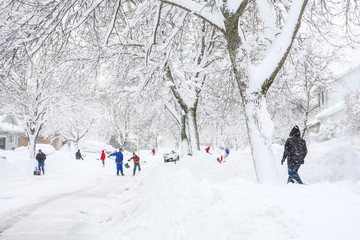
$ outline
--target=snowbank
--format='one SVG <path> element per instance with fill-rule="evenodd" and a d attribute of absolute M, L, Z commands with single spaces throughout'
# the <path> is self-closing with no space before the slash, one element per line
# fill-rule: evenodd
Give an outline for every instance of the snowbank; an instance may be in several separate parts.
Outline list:
<path fill-rule="evenodd" d="M 102 142 L 94 141 L 80 141 L 79 145 L 79 149 L 80 147 L 81 151 L 95 153 L 101 153 L 102 150 L 105 150 L 106 153 L 110 153 L 115 151 L 116 149 L 110 145 L 106 144 Z"/>
<path fill-rule="evenodd" d="M 124 185 L 126 191 L 118 195 L 114 194 L 96 202 L 90 203 L 84 208 L 94 223 L 101 223 L 102 232 L 91 232 L 91 239 L 105 238 L 110 239 L 120 238 L 133 240 L 142 239 L 254 239 L 307 239 L 358 239 L 360 235 L 357 225 L 360 214 L 360 182 L 354 183 L 343 181 L 332 184 L 326 182 L 307 185 L 288 185 L 272 186 L 256 184 L 251 167 L 251 163 L 244 153 L 230 155 L 225 164 L 220 164 L 209 154 L 200 154 L 194 157 L 184 157 L 177 164 L 157 162 L 151 172 L 147 172 L 145 177 L 135 183 Z"/>

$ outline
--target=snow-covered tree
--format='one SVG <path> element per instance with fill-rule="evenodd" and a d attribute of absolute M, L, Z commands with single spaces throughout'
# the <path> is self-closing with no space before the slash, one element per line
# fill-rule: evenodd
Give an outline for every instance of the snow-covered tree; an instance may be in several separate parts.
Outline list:
<path fill-rule="evenodd" d="M 164 78 L 170 88 L 175 100 L 181 109 L 180 114 L 177 118 L 181 120 L 180 125 L 182 140 L 182 155 L 192 154 L 200 149 L 200 144 L 197 117 L 197 110 L 201 92 L 205 82 L 208 77 L 209 70 L 216 58 L 216 55 L 212 53 L 215 46 L 214 41 L 216 36 L 210 32 L 214 29 L 208 27 L 203 23 L 194 21 L 188 25 L 182 26 L 182 29 L 194 28 L 193 32 L 187 31 L 187 34 L 183 33 L 178 41 L 174 41 L 171 53 L 168 58 L 164 71 L 165 71 Z M 199 25 L 201 29 L 196 29 L 195 25 Z"/>
<path fill-rule="evenodd" d="M 14 113 L 17 117 L 23 121 L 29 141 L 30 157 L 34 158 L 37 139 L 46 124 L 52 117 L 56 117 L 56 111 L 60 109 L 62 100 L 77 94 L 81 91 L 87 81 L 87 77 L 84 76 L 83 72 L 87 67 L 91 67 L 91 65 L 84 66 L 84 62 L 79 62 L 72 59 L 61 59 L 67 54 L 57 52 L 59 46 L 55 44 L 43 45 L 32 58 L 28 57 L 23 59 L 22 64 L 18 64 L 10 69 L 7 75 L 2 79 L 1 83 L 8 93 L 4 101 L 8 110 Z M 76 76 L 82 76 L 77 79 Z"/>
<path fill-rule="evenodd" d="M 331 70 L 331 64 L 339 59 L 336 55 L 336 51 L 330 51 L 313 40 L 311 36 L 307 36 L 304 33 L 296 39 L 296 45 L 292 50 L 289 59 L 278 76 L 274 84 L 267 97 L 269 102 L 269 106 L 272 118 L 276 124 L 278 136 L 286 136 L 290 130 L 294 125 L 298 125 L 302 130 L 302 136 L 304 137 L 309 126 L 309 119 L 315 115 L 319 109 L 320 105 L 318 96 L 322 90 L 326 87 L 327 82 L 332 79 Z"/>
<path fill-rule="evenodd" d="M 84 94 L 78 93 L 71 96 L 66 96 L 66 98 L 61 99 L 61 103 L 56 111 L 51 112 L 56 116 L 50 116 L 50 119 L 46 122 L 45 127 L 48 131 L 49 136 L 54 134 L 62 136 L 63 139 L 74 144 L 76 150 L 78 150 L 79 142 L 93 127 L 96 123 L 96 121 L 100 121 L 101 111 L 99 110 L 101 107 L 99 99 L 89 94 Z"/>
<path fill-rule="evenodd" d="M 49 83 L 49 72 L 44 67 L 41 62 L 42 67 L 40 69 L 35 66 L 31 67 L 25 65 L 23 69 L 18 68 L 13 70 L 8 76 L 7 81 L 3 82 L 6 90 L 9 92 L 4 102 L 7 109 L 24 122 L 26 133 L 29 139 L 30 157 L 35 158 L 35 149 L 36 141 L 47 119 L 49 112 L 56 106 L 57 102 L 58 94 L 53 94 L 55 89 L 54 88 L 53 82 Z M 29 73 L 30 68 L 33 72 Z"/>
<path fill-rule="evenodd" d="M 258 181 L 263 182 L 270 182 L 277 181 L 275 172 L 273 168 L 273 156 L 271 142 L 273 126 L 266 107 L 266 95 L 276 76 L 283 65 L 290 51 L 293 42 L 300 27 L 301 19 L 308 1 L 304 0 L 292 2 L 246 1 L 229 1 L 223 0 L 204 2 L 171 0 L 162 2 L 176 6 L 188 11 L 206 21 L 223 34 L 234 74 L 238 87 L 244 110 L 248 134 Z"/>
<path fill-rule="evenodd" d="M 267 110 L 266 97 L 269 90 L 288 56 L 299 28 L 308 0 L 291 1 L 249 0 L 139 0 L 132 1 L 78 0 L 60 1 L 56 0 L 46 2 L 2 1 L 0 9 L 10 14 L 0 14 L 1 29 L 0 34 L 0 80 L 7 78 L 11 70 L 21 65 L 23 58 L 32 59 L 44 44 L 57 43 L 58 50 L 68 47 L 67 42 L 73 36 L 75 41 L 82 38 L 90 39 L 94 34 L 94 58 L 100 62 L 106 58 L 124 58 L 125 54 L 134 58 L 126 67 L 122 67 L 118 70 L 137 75 L 119 79 L 122 84 L 138 84 L 142 90 L 151 84 L 158 87 L 162 85 L 158 76 L 166 62 L 172 48 L 171 43 L 174 36 L 168 35 L 170 27 L 163 24 L 167 17 L 177 24 L 183 15 L 179 9 L 188 13 L 212 26 L 222 37 L 215 40 L 227 49 L 227 56 L 221 55 L 230 61 L 233 76 L 237 84 L 247 130 L 257 176 L 259 182 L 269 182 L 276 181 L 276 175 L 272 169 L 273 161 L 271 145 L 273 125 Z M 339 16 L 328 7 L 339 6 L 339 1 L 317 1 L 310 4 L 312 12 L 304 18 L 307 24 L 316 23 L 321 16 L 327 23 Z M 357 9 L 358 4 L 350 0 L 342 1 L 345 5 L 344 13 L 356 20 L 360 16 L 351 14 L 351 10 Z M 151 70 L 142 68 L 129 72 L 129 66 L 141 64 L 149 66 Z M 348 39 L 356 42 L 352 29 L 353 25 L 349 24 L 346 29 L 349 30 Z M 313 24 L 314 28 L 322 29 L 320 24 Z M 86 59 L 87 57 L 77 55 L 76 59 Z M 155 58 L 161 55 L 153 53 L 163 53 L 164 57 Z M 77 47 L 87 48 L 83 43 Z M 188 28 L 189 35 L 194 28 Z M 114 66 L 121 66 L 119 62 Z M 158 38 L 160 32 L 162 37 Z"/>
<path fill-rule="evenodd" d="M 52 44 L 57 44 L 59 52 L 66 44 L 71 32 L 75 30 L 86 21 L 89 17 L 93 15 L 95 9 L 101 5 L 106 0 L 70 0 L 64 1 L 60 0 L 46 1 L 12 1 L 6 0 L 0 2 L 0 21 L 1 25 L 0 36 L 0 77 L 6 77 L 12 68 L 22 64 L 23 60 L 27 58 L 31 58 L 40 50 L 43 45 Z"/>
<path fill-rule="evenodd" d="M 236 83 L 228 67 L 231 64 L 227 62 L 227 64 L 223 63 L 225 67 L 222 71 L 219 71 L 210 75 L 203 89 L 199 105 L 199 120 L 200 134 L 202 137 L 203 144 L 208 144 L 218 149 L 220 148 L 229 147 L 234 149 L 243 148 L 248 145 L 247 134 L 246 128 L 241 105 L 241 101 L 239 101 Z"/>
<path fill-rule="evenodd" d="M 345 102 L 347 115 L 348 115 L 346 123 L 347 125 L 347 129 L 351 134 L 352 135 L 359 135 L 360 129 L 360 90 L 357 90 L 350 93 L 345 96 Z"/>

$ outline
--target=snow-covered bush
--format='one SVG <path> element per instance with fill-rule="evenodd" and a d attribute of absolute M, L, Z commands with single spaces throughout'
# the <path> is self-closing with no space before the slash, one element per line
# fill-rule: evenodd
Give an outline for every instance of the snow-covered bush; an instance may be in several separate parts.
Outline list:
<path fill-rule="evenodd" d="M 319 140 L 324 141 L 326 141 L 334 138 L 337 136 L 341 135 L 342 129 L 343 129 L 343 125 L 342 121 L 327 121 L 323 123 L 322 123 L 320 128 L 319 135 Z"/>
<path fill-rule="evenodd" d="M 345 99 L 346 111 L 348 116 L 347 121 L 347 128 L 348 132 L 352 135 L 359 135 L 360 133 L 360 90 L 359 90 L 347 94 L 344 99 Z"/>

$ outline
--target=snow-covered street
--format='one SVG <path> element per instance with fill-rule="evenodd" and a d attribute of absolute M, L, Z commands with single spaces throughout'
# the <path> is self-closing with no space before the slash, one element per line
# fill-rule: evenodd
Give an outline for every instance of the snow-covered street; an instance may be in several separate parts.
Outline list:
<path fill-rule="evenodd" d="M 2 239 L 28 239 L 30 235 L 35 235 L 40 239 L 77 239 L 86 236 L 89 230 L 93 228 L 88 220 L 87 207 L 90 203 L 95 202 L 106 204 L 106 199 L 113 194 L 120 195 L 127 191 L 143 177 L 140 173 L 133 177 L 130 168 L 125 170 L 126 176 L 116 176 L 115 171 L 115 165 L 112 159 L 108 159 L 105 169 L 102 167 L 100 161 L 95 160 L 95 155 L 87 156 L 84 161 L 77 161 L 70 157 L 67 152 L 61 152 L 49 157 L 45 167 L 46 171 L 46 175 L 42 176 L 32 176 L 26 172 L 26 177 L 18 177 L 6 179 L 2 179 L 0 185 L 1 217 L 0 230 Z M 54 160 L 58 162 L 52 166 Z M 32 169 L 29 164 L 28 170 Z M 61 160 L 65 158 L 69 158 L 66 160 Z"/>
<path fill-rule="evenodd" d="M 280 178 L 284 181 L 278 185 L 264 185 L 256 183 L 249 152 L 232 152 L 225 164 L 219 164 L 213 155 L 201 153 L 194 157 L 184 157 L 176 164 L 163 162 L 161 155 L 153 156 L 148 152 L 141 153 L 142 171 L 132 177 L 132 167 L 125 170 L 125 176 L 116 176 L 114 160 L 107 159 L 105 169 L 101 165 L 96 154 L 87 154 L 84 161 L 76 161 L 71 152 L 59 151 L 49 156 L 46 163 L 46 176 L 31 176 L 32 165 L 19 165 L 19 160 L 10 160 L 11 157 L 25 155 L 26 150 L 1 152 L 7 154 L 6 164 L 2 159 L 2 169 L 22 167 L 24 171 L 0 180 L 0 195 L 1 239 L 15 240 L 32 238 L 41 239 L 206 239 L 302 239 L 306 240 L 319 239 L 335 240 L 342 239 L 353 240 L 360 239 L 360 232 L 358 225 L 360 218 L 360 185 L 357 167 L 348 176 L 349 169 L 338 167 L 338 176 L 329 171 L 340 165 L 351 156 L 355 157 L 354 162 L 358 161 L 359 151 L 355 149 L 352 154 L 348 153 L 341 160 L 334 152 L 342 152 L 348 143 L 344 139 L 322 144 L 311 145 L 308 159 L 300 171 L 301 176 L 308 185 L 286 185 L 286 167 L 278 163 Z M 275 147 L 277 155 L 281 154 L 281 147 Z M 326 171 L 321 171 L 324 166 L 328 167 Z"/>

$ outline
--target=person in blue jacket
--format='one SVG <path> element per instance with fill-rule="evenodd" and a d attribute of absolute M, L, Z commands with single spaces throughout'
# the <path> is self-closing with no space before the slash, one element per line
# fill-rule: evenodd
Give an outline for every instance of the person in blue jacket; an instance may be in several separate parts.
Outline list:
<path fill-rule="evenodd" d="M 123 149 L 121 148 L 120 147 L 119 152 L 115 152 L 109 155 L 108 157 L 113 156 L 115 156 L 115 159 L 117 171 L 117 175 L 119 175 L 119 170 L 122 176 L 124 176 L 123 171 L 123 153 L 122 155 Z"/>
<path fill-rule="evenodd" d="M 228 147 L 227 149 L 226 147 L 225 152 L 225 158 L 227 158 L 230 152 Z"/>

